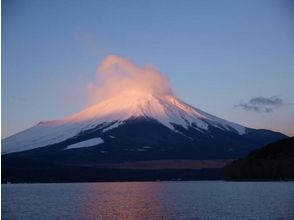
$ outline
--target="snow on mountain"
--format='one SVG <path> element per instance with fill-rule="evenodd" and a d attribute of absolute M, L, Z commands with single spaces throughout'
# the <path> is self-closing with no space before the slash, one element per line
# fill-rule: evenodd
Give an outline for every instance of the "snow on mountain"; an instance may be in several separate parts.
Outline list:
<path fill-rule="evenodd" d="M 77 142 L 79 143 L 72 144 L 66 147 L 65 150 L 73 149 L 78 148 L 86 147 L 90 147 L 98 145 L 104 143 L 104 140 L 103 139 L 99 137 L 100 138 L 92 138 L 85 141 Z"/>
<path fill-rule="evenodd" d="M 202 132 L 209 132 L 209 127 L 216 127 L 220 129 L 238 133 L 240 135 L 245 134 L 246 128 L 242 126 L 219 118 L 204 112 L 185 103 L 171 95 L 157 96 L 139 91 L 135 90 L 127 90 L 127 91 L 96 104 L 78 113 L 60 120 L 49 121 L 41 122 L 33 127 L 11 136 L 2 140 L 2 154 L 24 151 L 61 142 L 77 135 L 81 132 L 100 126 L 104 132 L 108 131 L 117 127 L 123 125 L 124 121 L 131 118 L 142 117 L 154 119 L 175 132 L 174 124 L 179 125 L 186 129 L 191 126 Z"/>

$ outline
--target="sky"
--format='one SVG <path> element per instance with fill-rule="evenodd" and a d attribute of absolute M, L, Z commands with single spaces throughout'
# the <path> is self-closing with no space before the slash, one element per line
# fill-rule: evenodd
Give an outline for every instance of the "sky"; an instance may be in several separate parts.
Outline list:
<path fill-rule="evenodd" d="M 109 55 L 114 54 L 128 59 L 140 66 L 153 65 L 168 78 L 172 85 L 175 94 L 184 101 L 213 115 L 253 128 L 264 128 L 282 132 L 290 136 L 294 135 L 294 5 L 292 0 L 250 0 L 246 1 L 236 0 L 155 1 L 127 0 L 123 1 L 71 0 L 2 0 L 2 139 L 30 127 L 41 121 L 62 118 L 77 112 L 89 105 L 86 88 L 88 84 L 96 80 L 97 67 Z"/>

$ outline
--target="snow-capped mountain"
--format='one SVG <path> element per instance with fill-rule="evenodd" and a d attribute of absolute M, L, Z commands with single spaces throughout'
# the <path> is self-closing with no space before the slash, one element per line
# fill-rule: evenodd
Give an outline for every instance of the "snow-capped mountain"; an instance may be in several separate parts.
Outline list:
<path fill-rule="evenodd" d="M 174 132 L 180 133 L 173 125 L 177 125 L 187 129 L 191 127 L 202 132 L 209 132 L 209 126 L 237 133 L 242 136 L 245 132 L 246 128 L 234 123 L 229 122 L 208 114 L 189 105 L 188 105 L 174 97 L 169 95 L 159 98 L 149 94 L 134 93 L 120 94 L 119 95 L 97 104 L 67 118 L 59 120 L 42 122 L 31 128 L 3 140 L 3 153 L 9 153 L 28 150 L 53 144 L 58 143 L 78 135 L 81 132 L 89 130 L 99 126 L 103 128 L 103 132 L 113 129 L 124 124 L 128 119 L 142 117 L 149 119 L 154 119 Z"/>
<path fill-rule="evenodd" d="M 95 104 L 75 114 L 59 120 L 41 122 L 30 128 L 2 140 L 2 155 L 3 175 L 2 180 L 12 182 L 101 181 L 176 179 L 198 179 L 221 178 L 221 168 L 233 159 L 240 158 L 253 150 L 271 142 L 287 137 L 280 133 L 267 130 L 247 128 L 238 124 L 216 117 L 189 105 L 174 96 L 168 79 L 152 66 L 140 67 L 129 60 L 115 55 L 110 55 L 103 60 L 97 70 L 97 82 L 91 83 L 87 86 L 89 90 L 88 98 L 93 98 Z"/>
<path fill-rule="evenodd" d="M 37 149 L 39 153 L 43 149 L 47 150 L 51 148 L 58 152 L 63 153 L 73 151 L 73 149 L 90 148 L 100 148 L 104 145 L 102 152 L 109 152 L 114 149 L 119 149 L 130 153 L 135 152 L 150 152 L 159 147 L 167 147 L 164 151 L 169 149 L 171 145 L 175 151 L 181 151 L 190 146 L 198 152 L 195 157 L 201 156 L 201 151 L 197 150 L 204 147 L 203 151 L 207 151 L 212 146 L 221 148 L 214 153 L 217 158 L 217 152 L 225 146 L 223 150 L 229 153 L 246 151 L 243 147 L 250 149 L 255 146 L 275 140 L 285 136 L 281 134 L 269 131 L 260 131 L 247 128 L 237 124 L 219 118 L 204 112 L 185 103 L 171 95 L 157 97 L 152 94 L 150 94 L 130 90 L 98 103 L 78 113 L 60 120 L 41 122 L 35 126 L 2 140 L 2 153 L 6 154 Z M 151 140 L 148 136 L 154 132 L 154 127 L 161 127 L 162 133 L 157 133 L 158 137 L 155 137 Z M 122 130 L 129 128 L 128 127 L 135 122 L 137 131 L 132 134 Z M 149 123 L 151 125 L 150 130 L 144 130 L 144 133 L 139 131 Z M 124 141 L 127 137 L 128 143 Z M 55 150 L 58 145 L 58 151 Z"/>

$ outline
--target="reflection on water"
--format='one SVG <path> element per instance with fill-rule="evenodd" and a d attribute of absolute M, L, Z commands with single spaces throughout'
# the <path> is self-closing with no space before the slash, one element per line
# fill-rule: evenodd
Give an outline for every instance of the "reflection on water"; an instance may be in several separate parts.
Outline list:
<path fill-rule="evenodd" d="M 39 220 L 52 219 L 134 219 L 245 219 L 294 219 L 294 182 L 243 182 L 239 183 L 216 181 L 200 181 L 198 182 L 139 182 L 117 183 L 79 183 L 57 184 L 24 184 L 2 185 L 2 215 L 3 219 Z"/>
<path fill-rule="evenodd" d="M 144 218 L 145 219 L 150 219 L 154 218 L 159 219 L 163 219 L 165 213 L 161 197 L 163 193 L 160 193 L 162 186 L 158 184 L 154 184 L 146 182 L 134 182 L 132 183 L 115 183 L 93 184 L 89 184 L 86 186 L 89 193 L 90 192 L 87 202 L 87 205 L 81 207 L 81 212 L 84 213 L 87 219 L 133 219 L 135 220 Z M 100 188 L 98 194 L 97 191 L 98 188 Z"/>

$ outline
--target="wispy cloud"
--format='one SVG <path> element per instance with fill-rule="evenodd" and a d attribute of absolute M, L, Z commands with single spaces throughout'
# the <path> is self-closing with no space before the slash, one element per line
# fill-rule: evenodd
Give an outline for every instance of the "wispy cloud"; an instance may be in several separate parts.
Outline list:
<path fill-rule="evenodd" d="M 233 107 L 237 107 L 247 111 L 253 111 L 263 113 L 270 113 L 279 108 L 286 105 L 286 104 L 283 99 L 275 96 L 269 97 L 264 97 L 261 96 L 250 99 L 248 102 L 238 104 Z"/>

